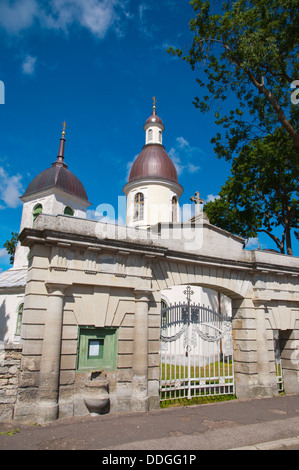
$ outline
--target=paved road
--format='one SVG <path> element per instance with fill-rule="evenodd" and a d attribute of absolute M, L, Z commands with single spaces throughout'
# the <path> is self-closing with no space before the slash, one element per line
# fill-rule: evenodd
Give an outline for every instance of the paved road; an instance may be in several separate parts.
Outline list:
<path fill-rule="evenodd" d="M 202 450 L 223 450 L 249 447 L 255 449 L 299 449 L 299 395 L 294 395 L 245 400 L 240 399 L 212 404 L 162 409 L 144 413 L 109 414 L 100 416 L 62 419 L 48 425 L 22 424 L 15 422 L 0 423 L 0 450 L 101 450 L 102 455 L 114 455 L 113 451 L 128 451 L 130 456 L 142 450 L 147 454 L 154 450 L 172 452 Z M 2 433 L 12 431 L 11 436 Z"/>

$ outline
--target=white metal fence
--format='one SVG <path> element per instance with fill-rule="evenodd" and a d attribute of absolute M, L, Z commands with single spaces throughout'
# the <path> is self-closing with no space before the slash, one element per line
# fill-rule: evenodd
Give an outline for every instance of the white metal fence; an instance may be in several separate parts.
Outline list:
<path fill-rule="evenodd" d="M 233 346 L 232 348 L 232 324 L 231 317 L 224 316 L 203 305 L 192 304 L 187 295 L 187 302 L 173 305 L 162 309 L 161 313 L 160 362 L 160 392 L 161 400 L 171 400 L 181 398 L 190 398 L 199 396 L 234 394 Z"/>

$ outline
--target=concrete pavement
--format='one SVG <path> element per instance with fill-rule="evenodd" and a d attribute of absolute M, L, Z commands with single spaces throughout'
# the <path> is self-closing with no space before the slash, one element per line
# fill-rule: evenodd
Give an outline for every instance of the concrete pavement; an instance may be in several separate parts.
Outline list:
<path fill-rule="evenodd" d="M 170 452 L 199 450 L 258 449 L 299 448 L 299 394 L 246 400 L 240 399 L 210 404 L 181 407 L 174 407 L 143 413 L 123 413 L 62 419 L 47 425 L 21 424 L 15 421 L 0 424 L 0 450 L 101 450 L 104 455 L 114 455 L 112 451 L 145 452 L 153 450 Z"/>

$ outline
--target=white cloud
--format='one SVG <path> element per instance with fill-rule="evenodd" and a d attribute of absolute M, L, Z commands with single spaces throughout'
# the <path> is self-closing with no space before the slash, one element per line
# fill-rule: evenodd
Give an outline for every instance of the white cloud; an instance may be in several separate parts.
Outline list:
<path fill-rule="evenodd" d="M 180 148 L 190 148 L 190 145 L 188 141 L 183 137 L 179 137 L 175 140 L 177 141 Z"/>
<path fill-rule="evenodd" d="M 49 28 L 60 29 L 66 31 L 74 24 L 78 24 L 89 31 L 96 36 L 101 38 L 104 37 L 107 31 L 112 24 L 115 18 L 114 9 L 116 2 L 112 0 L 83 0 L 51 0 L 50 5 L 50 13 L 45 16 L 44 12 L 41 16 L 42 21 L 45 26 Z"/>
<path fill-rule="evenodd" d="M 156 29 L 154 25 L 147 20 L 146 16 L 146 12 L 152 10 L 152 7 L 144 2 L 142 2 L 138 7 L 138 30 L 145 36 L 149 38 L 153 38 L 153 31 Z"/>
<path fill-rule="evenodd" d="M 170 149 L 169 154 L 176 168 L 179 176 L 185 171 L 189 173 L 195 173 L 200 170 L 200 166 L 194 163 L 193 161 L 198 159 L 202 154 L 202 151 L 199 147 L 191 146 L 189 142 L 185 138 L 181 136 L 176 138 L 176 142 L 174 146 Z"/>
<path fill-rule="evenodd" d="M 73 25 L 78 25 L 83 28 L 87 29 L 90 33 L 99 38 L 103 38 L 113 24 L 117 30 L 119 27 L 121 13 L 128 17 L 126 10 L 127 0 L 50 0 L 43 4 L 35 0 L 17 0 L 13 3 L 9 0 L 1 0 L 0 9 L 0 27 L 4 28 L 9 34 L 17 34 L 26 29 L 30 28 L 36 23 L 42 27 L 48 29 L 62 30 L 67 33 Z"/>
<path fill-rule="evenodd" d="M 0 205 L 0 209 L 4 209 L 6 207 L 12 208 L 16 208 L 20 203 L 19 197 L 21 196 L 23 189 L 21 182 L 22 176 L 19 174 L 11 176 L 0 166 L 0 200 L 4 202 L 6 206 Z"/>
<path fill-rule="evenodd" d="M 10 256 L 7 251 L 6 248 L 0 248 L 0 262 L 3 264 L 8 264 L 10 261 Z M 0 269 L 0 273 L 4 270 Z"/>
<path fill-rule="evenodd" d="M 35 0 L 18 0 L 12 3 L 8 0 L 2 0 L 0 4 L 0 25 L 9 33 L 13 34 L 17 34 L 23 30 L 31 27 L 36 17 L 38 16 L 39 12 L 38 2 Z"/>
<path fill-rule="evenodd" d="M 8 254 L 6 249 L 4 248 L 0 248 L 0 259 L 7 257 L 8 257 Z"/>
<path fill-rule="evenodd" d="M 27 55 L 24 60 L 22 64 L 22 72 L 27 75 L 33 75 L 35 71 L 36 62 L 37 58 L 30 55 Z"/>
<path fill-rule="evenodd" d="M 210 202 L 214 202 L 216 199 L 220 199 L 220 196 L 218 195 L 209 194 L 206 199 L 205 202 L 206 203 Z"/>

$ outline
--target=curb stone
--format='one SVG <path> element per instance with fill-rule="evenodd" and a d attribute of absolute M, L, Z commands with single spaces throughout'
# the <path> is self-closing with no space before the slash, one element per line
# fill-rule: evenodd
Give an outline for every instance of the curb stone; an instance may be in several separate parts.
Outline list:
<path fill-rule="evenodd" d="M 296 437 L 281 439 L 279 440 L 266 442 L 253 445 L 246 446 L 230 449 L 231 450 L 281 450 L 287 447 L 299 445 L 299 436 L 294 436 Z"/>

